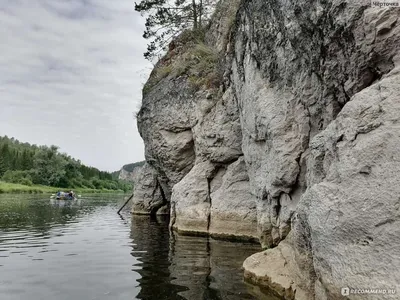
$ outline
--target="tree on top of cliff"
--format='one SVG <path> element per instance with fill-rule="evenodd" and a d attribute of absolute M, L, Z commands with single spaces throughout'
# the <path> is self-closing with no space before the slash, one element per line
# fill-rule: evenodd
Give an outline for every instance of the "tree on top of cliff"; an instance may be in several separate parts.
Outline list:
<path fill-rule="evenodd" d="M 145 58 L 149 60 L 159 57 L 162 52 L 172 39 L 178 35 L 184 30 L 190 28 L 194 30 L 201 29 L 206 20 L 210 15 L 217 0 L 143 0 L 138 3 L 135 2 L 135 10 L 146 16 L 145 30 L 143 37 L 150 40 L 147 50 L 144 54 Z"/>

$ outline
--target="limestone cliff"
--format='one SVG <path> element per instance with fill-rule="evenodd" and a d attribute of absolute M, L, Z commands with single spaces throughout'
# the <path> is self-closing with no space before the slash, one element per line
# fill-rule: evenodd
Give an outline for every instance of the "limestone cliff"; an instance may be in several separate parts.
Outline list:
<path fill-rule="evenodd" d="M 162 193 L 163 201 L 170 206 L 171 218 L 171 227 L 179 231 L 218 236 L 252 239 L 257 238 L 256 218 L 256 199 L 252 193 L 241 146 L 242 138 L 239 109 L 229 79 L 230 58 L 225 55 L 228 45 L 239 1 L 224 1 L 219 4 L 213 21 L 205 32 L 185 32 L 171 44 L 168 54 L 158 63 L 144 89 L 142 107 L 138 114 L 138 127 L 145 144 L 145 154 L 149 167 L 156 172 L 153 189 L 161 192 L 151 193 L 153 203 Z M 136 186 L 139 194 L 149 189 L 149 185 L 138 182 Z"/>
<path fill-rule="evenodd" d="M 142 107 L 138 115 L 138 127 L 146 145 L 147 176 L 137 187 L 139 195 L 138 204 L 148 213 L 157 213 L 159 208 L 170 207 L 171 227 L 179 231 L 216 236 L 257 237 L 264 248 L 272 248 L 247 259 L 244 264 L 246 279 L 270 288 L 285 299 L 342 299 L 340 288 L 397 288 L 400 281 L 400 188 L 398 182 L 400 167 L 400 25 L 400 9 L 371 7 L 370 1 L 325 0 L 312 2 L 301 0 L 243 0 L 239 1 L 221 1 L 213 19 L 203 35 L 187 32 L 171 44 L 168 53 L 156 66 L 145 87 Z M 352 295 L 351 299 L 396 299 L 388 295 Z"/>
<path fill-rule="evenodd" d="M 137 175 L 140 169 L 144 164 L 143 160 L 142 162 L 140 162 L 124 165 L 121 169 L 121 170 L 116 172 L 118 176 L 118 179 L 121 180 L 132 182 L 135 182 Z"/>

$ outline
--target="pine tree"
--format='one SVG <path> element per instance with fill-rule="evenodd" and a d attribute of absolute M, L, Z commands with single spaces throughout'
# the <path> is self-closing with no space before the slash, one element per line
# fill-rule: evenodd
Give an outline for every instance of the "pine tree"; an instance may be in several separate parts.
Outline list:
<path fill-rule="evenodd" d="M 9 170 L 11 167 L 11 157 L 12 159 L 10 152 L 9 145 L 6 143 L 1 147 L 0 152 L 0 156 L 1 156 L 3 161 L 3 165 L 5 169 L 5 171 Z M 6 137 L 7 139 L 7 136 Z"/>
<path fill-rule="evenodd" d="M 13 149 L 11 149 L 9 153 L 10 153 L 9 158 L 9 169 L 12 170 L 16 170 L 17 168 L 17 152 Z"/>
<path fill-rule="evenodd" d="M 22 170 L 22 156 L 19 151 L 15 151 L 14 158 L 14 170 Z"/>
<path fill-rule="evenodd" d="M 29 154 L 27 150 L 24 150 L 22 154 L 21 163 L 21 169 L 23 170 L 27 170 L 31 169 L 30 158 L 29 159 Z"/>
<path fill-rule="evenodd" d="M 195 31 L 203 27 L 204 19 L 208 17 L 214 6 L 216 1 L 210 0 L 177 0 L 173 3 L 169 0 L 143 0 L 139 3 L 135 3 L 135 10 L 147 16 L 145 25 L 146 27 L 143 37 L 151 40 L 148 45 L 147 52 L 143 53 L 146 59 L 151 60 L 155 57 L 158 57 L 161 52 L 173 38 L 180 34 L 183 30 L 192 28 Z"/>
<path fill-rule="evenodd" d="M 4 157 L 0 154 L 0 180 L 1 178 L 7 170 L 7 168 Z"/>

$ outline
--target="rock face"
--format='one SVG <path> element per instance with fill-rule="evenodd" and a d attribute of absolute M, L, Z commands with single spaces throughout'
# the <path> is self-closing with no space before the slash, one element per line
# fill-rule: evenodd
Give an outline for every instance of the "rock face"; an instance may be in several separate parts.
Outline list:
<path fill-rule="evenodd" d="M 160 187 L 166 200 L 171 205 L 171 227 L 182 232 L 249 239 L 257 238 L 256 198 L 252 194 L 241 147 L 242 139 L 239 110 L 233 90 L 224 82 L 222 72 L 230 64 L 222 63 L 217 69 L 215 56 L 223 57 L 239 2 L 222 1 L 217 9 L 218 13 L 205 36 L 204 43 L 197 43 L 196 38 L 183 36 L 170 45 L 170 51 L 157 65 L 145 87 L 142 107 L 138 115 L 138 127 L 145 144 L 146 161 L 156 170 L 158 186 L 153 180 L 152 189 Z M 184 69 L 197 69 L 189 75 Z M 205 83 L 201 83 L 203 77 L 207 77 Z M 210 83 L 218 80 L 216 84 Z"/>
<path fill-rule="evenodd" d="M 237 238 L 251 239 L 256 237 L 256 204 L 255 199 L 250 192 L 249 180 L 243 158 L 241 158 L 226 167 L 219 167 L 209 162 L 205 162 L 196 164 L 189 174 L 180 182 L 174 188 L 171 201 L 172 209 L 172 219 L 171 226 L 179 231 L 208 234 L 213 236 L 228 237 L 233 236 Z"/>
<path fill-rule="evenodd" d="M 192 85 L 195 75 L 186 73 L 191 69 L 198 71 L 198 63 L 189 64 L 183 72 L 176 72 L 176 63 L 192 50 L 197 45 L 175 42 L 166 57 L 159 63 L 149 80 L 152 84 L 144 96 L 143 105 L 138 117 L 138 125 L 146 146 L 146 161 L 154 170 L 150 191 L 157 190 L 171 210 L 171 227 L 179 231 L 216 236 L 258 238 L 265 251 L 248 258 L 244 263 L 246 280 L 269 288 L 282 298 L 315 300 L 342 299 L 341 287 L 360 288 L 400 289 L 400 226 L 400 189 L 398 185 L 400 170 L 400 9 L 371 7 L 370 1 L 331 0 L 312 2 L 301 0 L 242 0 L 237 7 L 221 0 L 220 6 L 226 14 L 217 13 L 205 35 L 204 45 L 218 53 L 213 84 L 202 84 L 195 90 Z M 350 299 L 395 299 L 389 295 L 352 295 Z M 157 191 L 141 195 L 153 198 Z"/>
<path fill-rule="evenodd" d="M 393 58 L 398 50 L 398 28 L 395 24 L 399 10 L 381 10 L 369 7 L 362 1 L 326 1 L 309 6 L 307 1 L 275 1 L 252 1 L 244 4 L 238 15 L 235 46 L 235 59 L 233 63 L 233 80 L 239 104 L 243 136 L 242 147 L 255 193 L 262 202 L 259 206 L 260 224 L 263 246 L 268 247 L 274 246 L 285 237 L 290 229 L 290 219 L 301 196 L 307 186 L 306 171 L 306 164 L 310 140 L 320 131 L 324 129 L 334 120 L 341 109 L 355 93 L 370 85 L 393 68 Z M 386 27 L 383 34 L 377 27 Z"/>
<path fill-rule="evenodd" d="M 400 277 L 398 257 L 400 257 L 400 197 L 400 187 L 398 183 L 400 171 L 400 154 L 398 150 L 400 143 L 400 59 L 394 59 L 395 68 L 378 82 L 354 95 L 350 102 L 344 107 L 336 119 L 321 133 L 314 138 L 311 144 L 311 153 L 309 163 L 309 188 L 299 204 L 295 226 L 296 244 L 302 245 L 307 241 L 311 249 L 298 248 L 300 258 L 312 252 L 312 261 L 307 261 L 314 270 L 316 276 L 315 291 L 315 299 L 334 299 L 339 293 L 336 286 L 365 287 L 375 287 L 378 281 L 383 288 L 399 288 Z M 380 296 L 379 299 L 393 299 L 393 296 Z M 309 237 L 305 237 L 305 233 L 310 233 Z M 366 298 L 362 294 L 359 299 Z"/>
<path fill-rule="evenodd" d="M 399 289 L 400 272 L 398 263 L 400 238 L 400 204 L 398 178 L 400 170 L 400 157 L 398 149 L 400 144 L 400 77 L 399 60 L 395 60 L 396 68 L 372 86 L 356 94 L 327 128 L 312 140 L 310 157 L 308 163 L 308 189 L 299 203 L 294 218 L 293 237 L 282 243 L 276 248 L 253 256 L 246 260 L 244 265 L 247 278 L 257 283 L 262 277 L 264 284 L 286 295 L 288 299 L 344 299 L 340 294 L 340 287 L 363 288 Z M 354 295 L 351 299 L 395 299 L 393 295 Z M 271 268 L 271 263 L 285 266 Z"/>
<path fill-rule="evenodd" d="M 241 113 L 243 136 L 242 148 L 248 166 L 250 181 L 254 186 L 259 202 L 259 220 L 262 244 L 267 247 L 275 246 L 291 230 L 291 237 L 276 248 L 250 258 L 245 262 L 246 276 L 251 281 L 268 286 L 287 299 L 343 299 L 340 287 L 361 288 L 369 287 L 398 288 L 400 278 L 399 263 L 392 263 L 400 254 L 398 229 L 400 200 L 396 183 L 400 169 L 398 151 L 400 145 L 398 124 L 400 111 L 399 72 L 400 29 L 398 25 L 399 9 L 378 9 L 359 1 L 330 1 L 314 4 L 309 10 L 304 1 L 252 1 L 244 5 L 239 15 L 233 72 Z M 388 295 L 353 295 L 351 299 L 394 299 Z"/>
<path fill-rule="evenodd" d="M 118 179 L 126 181 L 134 182 L 135 180 L 136 175 L 137 177 L 138 170 L 136 169 L 135 168 L 133 172 L 129 172 L 122 168 L 119 173 L 119 175 Z"/>
<path fill-rule="evenodd" d="M 121 180 L 132 182 L 134 182 L 136 181 L 136 177 L 139 172 L 141 166 L 143 166 L 144 162 L 136 162 L 138 163 L 127 164 L 129 165 L 124 165 L 119 172 L 118 178 Z"/>
<path fill-rule="evenodd" d="M 215 178 L 211 183 L 210 188 L 211 193 L 210 196 L 212 202 L 211 211 L 211 216 L 209 228 L 209 232 L 215 236 L 219 235 L 223 236 L 227 233 L 231 232 L 233 227 L 236 230 L 233 233 L 236 237 L 251 237 L 256 235 L 255 231 L 257 223 L 256 205 L 255 198 L 250 192 L 249 178 L 246 169 L 246 165 L 242 156 L 235 162 L 229 165 L 226 170 L 220 170 L 220 175 Z M 219 181 L 220 176 L 222 176 L 221 181 Z"/>
<path fill-rule="evenodd" d="M 134 194 L 132 200 L 132 208 L 131 212 L 134 214 L 169 214 L 169 211 L 165 209 L 169 207 L 167 200 L 166 200 L 158 180 L 156 171 L 147 163 L 145 165 L 139 168 L 134 184 Z"/>

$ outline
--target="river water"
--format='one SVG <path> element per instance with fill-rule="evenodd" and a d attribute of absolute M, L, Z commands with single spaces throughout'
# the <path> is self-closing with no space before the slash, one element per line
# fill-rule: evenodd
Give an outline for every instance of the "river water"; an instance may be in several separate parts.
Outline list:
<path fill-rule="evenodd" d="M 120 216 L 116 212 L 123 201 L 123 195 L 101 195 L 91 196 L 75 202 L 49 200 L 46 196 L 0 195 L 0 300 L 81 300 L 104 299 L 122 300 L 129 299 L 194 299 L 273 299 L 259 294 L 243 282 L 241 266 L 245 258 L 260 250 L 258 245 L 242 243 L 234 243 L 201 237 L 179 236 L 168 231 L 168 218 L 152 218 L 145 216 L 134 216 L 132 219 L 127 211 Z"/>

